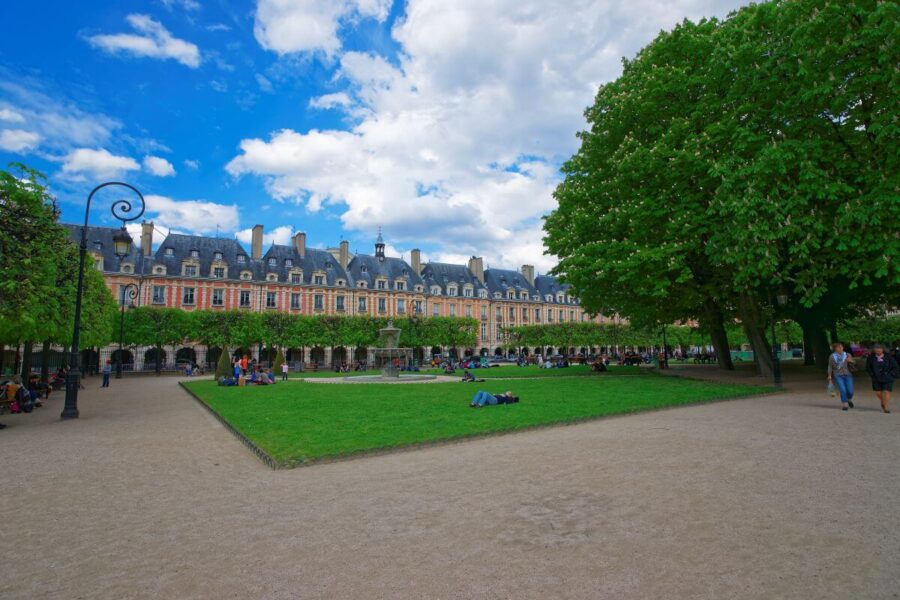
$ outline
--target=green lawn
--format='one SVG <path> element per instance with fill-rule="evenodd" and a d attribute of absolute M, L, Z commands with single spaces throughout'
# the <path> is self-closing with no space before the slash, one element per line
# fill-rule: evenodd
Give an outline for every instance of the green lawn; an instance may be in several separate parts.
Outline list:
<path fill-rule="evenodd" d="M 385 384 L 321 384 L 292 381 L 273 386 L 219 387 L 212 381 L 193 381 L 185 385 L 227 421 L 280 464 L 293 465 L 318 458 L 510 430 L 697 402 L 703 402 L 765 392 L 768 388 L 734 384 L 718 384 L 649 374 L 624 377 L 608 374 L 595 377 L 532 378 L 514 381 L 493 381 L 477 384 L 448 383 L 395 385 Z M 509 389 L 522 398 L 519 404 L 472 409 L 468 406 L 472 396 L 479 388 L 497 394 Z"/>
<path fill-rule="evenodd" d="M 513 365 L 494 368 L 480 368 L 471 370 L 472 374 L 479 379 L 547 377 L 551 378 L 581 376 L 603 376 L 591 371 L 589 366 L 575 365 L 565 369 L 542 369 L 536 366 L 518 367 Z M 304 372 L 289 373 L 289 378 L 326 378 L 351 376 L 378 375 L 380 371 L 376 369 L 365 372 L 338 373 L 331 371 Z M 640 367 L 627 367 L 616 365 L 609 367 L 611 374 L 622 375 L 626 374 L 633 375 L 647 373 Z M 421 369 L 420 374 L 442 375 L 444 373 L 439 369 Z M 462 378 L 463 369 L 457 369 L 455 376 Z"/>

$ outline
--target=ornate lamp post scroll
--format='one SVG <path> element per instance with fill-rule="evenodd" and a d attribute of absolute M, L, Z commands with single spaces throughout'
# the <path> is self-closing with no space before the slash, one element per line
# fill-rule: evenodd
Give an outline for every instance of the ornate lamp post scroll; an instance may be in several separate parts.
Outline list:
<path fill-rule="evenodd" d="M 80 367 L 79 347 L 81 308 L 83 287 L 84 269 L 87 247 L 87 232 L 89 213 L 92 200 L 95 194 L 101 189 L 112 186 L 119 186 L 131 190 L 139 198 L 139 205 L 125 199 L 118 199 L 111 205 L 111 214 L 122 222 L 122 230 L 114 236 L 114 243 L 117 253 L 126 245 L 130 245 L 131 239 L 125 228 L 125 223 L 140 218 L 144 213 L 146 206 L 144 198 L 138 189 L 129 184 L 121 182 L 106 182 L 95 187 L 90 193 L 87 199 L 84 224 L 81 233 L 77 287 L 76 294 L 73 333 L 69 365 L 70 369 L 67 377 L 65 403 L 61 416 L 62 419 L 72 419 L 78 417 L 77 399 L 80 383 Z"/>

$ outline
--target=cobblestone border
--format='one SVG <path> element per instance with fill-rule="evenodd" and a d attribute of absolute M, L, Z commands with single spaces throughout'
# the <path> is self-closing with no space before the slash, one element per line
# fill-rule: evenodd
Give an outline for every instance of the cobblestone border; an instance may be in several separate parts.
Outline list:
<path fill-rule="evenodd" d="M 200 397 L 187 387 L 183 381 L 177 382 L 181 388 L 192 397 L 224 426 L 228 430 L 255 454 L 264 463 L 272 469 L 278 469 L 286 466 L 277 461 L 231 424 Z"/>
<path fill-rule="evenodd" d="M 695 406 L 705 405 L 755 397 L 774 395 L 785 391 L 773 389 L 723 398 L 716 398 L 654 408 L 629 411 L 608 415 L 598 415 L 566 420 L 544 423 L 485 433 L 462 434 L 457 436 L 387 447 L 366 449 L 337 454 L 325 455 L 317 458 L 279 461 L 273 458 L 233 426 L 203 400 L 184 385 L 184 382 L 178 382 L 181 387 L 221 423 L 268 466 L 274 470 L 289 469 L 341 462 L 357 459 L 438 447 L 501 436 L 588 423 L 596 421 Z"/>

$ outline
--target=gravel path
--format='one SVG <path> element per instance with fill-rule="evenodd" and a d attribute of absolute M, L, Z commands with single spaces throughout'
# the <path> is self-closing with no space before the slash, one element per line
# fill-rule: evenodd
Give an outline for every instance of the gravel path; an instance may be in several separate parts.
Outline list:
<path fill-rule="evenodd" d="M 900 528 L 897 523 L 900 494 L 900 414 L 882 415 L 861 379 L 858 408 L 845 415 L 822 392 L 823 382 L 798 383 L 793 393 L 675 409 L 294 470 L 271 471 L 168 378 L 116 379 L 106 391 L 92 378 L 81 396 L 81 419 L 60 423 L 61 394 L 31 416 L 2 416 L 0 484 L 0 598 L 387 598 L 556 598 L 863 599 L 900 597 Z"/>

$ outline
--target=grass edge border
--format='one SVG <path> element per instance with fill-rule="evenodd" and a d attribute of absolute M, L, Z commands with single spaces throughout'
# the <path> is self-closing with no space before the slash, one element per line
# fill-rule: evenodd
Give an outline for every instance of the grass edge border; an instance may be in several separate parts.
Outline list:
<path fill-rule="evenodd" d="M 274 470 L 286 470 L 332 463 L 436 447 L 506 435 L 581 424 L 602 420 L 663 411 L 757 397 L 776 395 L 785 391 L 759 386 L 764 390 L 722 398 L 715 398 L 645 409 L 641 409 L 606 415 L 598 415 L 555 421 L 484 433 L 474 433 L 397 445 L 365 449 L 338 454 L 323 455 L 318 458 L 278 460 L 274 458 L 229 422 L 198 395 L 188 388 L 182 380 L 179 385 L 209 412 L 246 446 L 267 466 Z"/>

